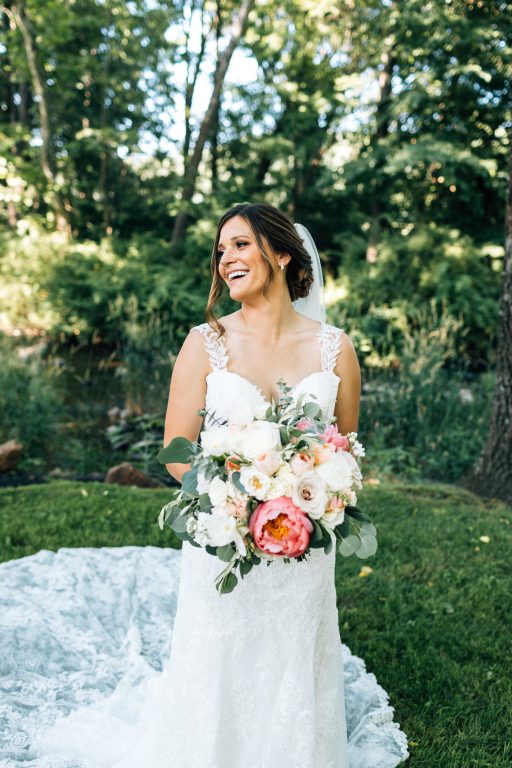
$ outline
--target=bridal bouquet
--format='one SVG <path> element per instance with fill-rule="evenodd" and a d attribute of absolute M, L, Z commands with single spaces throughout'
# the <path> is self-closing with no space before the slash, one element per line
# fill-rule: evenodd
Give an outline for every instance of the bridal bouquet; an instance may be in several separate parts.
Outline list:
<path fill-rule="evenodd" d="M 204 409 L 199 413 L 210 422 L 195 443 L 178 436 L 158 453 L 160 463 L 190 463 L 192 468 L 183 475 L 181 488 L 174 499 L 163 507 L 159 516 L 159 526 L 169 525 L 179 538 L 201 547 L 227 564 L 214 581 L 219 594 L 231 592 L 238 582 L 236 571 L 244 578 L 255 565 L 277 559 L 305 559 L 313 548 L 322 548 L 328 554 L 337 539 L 340 554 L 366 558 L 377 550 L 376 530 L 369 518 L 358 509 L 356 491 L 362 487 L 362 476 L 357 460 L 364 455 L 364 448 L 357 440 L 357 433 L 340 434 L 336 425 L 325 419 L 318 405 L 306 394 L 295 400 L 288 395 L 291 389 L 279 381 L 280 396 L 276 403 L 253 408 L 249 403 L 239 402 L 231 410 L 228 421 L 221 421 Z"/>

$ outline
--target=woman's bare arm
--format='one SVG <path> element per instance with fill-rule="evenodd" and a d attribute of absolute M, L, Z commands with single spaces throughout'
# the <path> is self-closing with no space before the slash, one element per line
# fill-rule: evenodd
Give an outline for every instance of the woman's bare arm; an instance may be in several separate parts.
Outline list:
<path fill-rule="evenodd" d="M 164 446 L 168 445 L 175 436 L 182 436 L 194 442 L 197 438 L 202 424 L 202 417 L 198 415 L 198 411 L 203 408 L 205 403 L 206 385 L 205 377 L 209 369 L 208 357 L 204 348 L 203 337 L 199 332 L 191 330 L 186 338 L 175 361 L 170 382 L 168 402 L 165 419 L 164 438 Z M 177 481 L 181 482 L 183 474 L 190 469 L 190 464 L 171 463 L 166 465 L 166 469 Z"/>
<path fill-rule="evenodd" d="M 337 398 L 334 415 L 336 419 L 339 431 L 343 434 L 358 431 L 358 427 L 361 387 L 361 374 L 358 359 L 352 342 L 348 334 L 342 333 L 341 347 L 334 371 L 341 379 L 338 389 Z"/>

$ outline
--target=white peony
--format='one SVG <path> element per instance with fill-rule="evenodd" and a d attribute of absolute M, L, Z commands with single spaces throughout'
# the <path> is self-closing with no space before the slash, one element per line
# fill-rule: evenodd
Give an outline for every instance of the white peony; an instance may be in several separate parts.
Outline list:
<path fill-rule="evenodd" d="M 318 475 L 316 471 L 309 471 L 295 478 L 295 483 L 291 498 L 293 502 L 311 517 L 315 519 L 320 518 L 323 514 L 328 500 L 324 481 Z"/>
<path fill-rule="evenodd" d="M 228 489 L 226 483 L 219 477 L 214 477 L 209 486 L 208 492 L 211 502 L 213 506 L 224 505 L 227 499 Z"/>
<path fill-rule="evenodd" d="M 351 488 L 352 483 L 352 469 L 345 457 L 350 456 L 347 452 L 343 451 L 334 453 L 327 461 L 319 465 L 315 470 L 330 491 L 337 492 Z"/>
<path fill-rule="evenodd" d="M 265 420 L 267 410 L 272 405 L 268 401 L 264 401 L 259 403 L 255 406 L 255 419 L 261 420 Z"/>
<path fill-rule="evenodd" d="M 214 456 L 220 456 L 228 451 L 228 443 L 230 434 L 227 426 L 222 425 L 220 426 L 216 426 L 201 432 L 200 439 L 201 445 L 206 453 L 206 454 Z"/>
<path fill-rule="evenodd" d="M 252 461 L 262 454 L 274 450 L 279 449 L 281 445 L 278 425 L 274 423 L 263 421 L 254 421 L 238 434 L 240 451 L 244 458 Z"/>
<path fill-rule="evenodd" d="M 231 513 L 231 508 L 235 505 L 230 504 L 213 507 L 211 514 L 198 512 L 198 523 L 202 529 L 206 532 L 208 539 L 207 543 L 214 547 L 221 546 L 234 542 L 239 552 L 245 556 L 247 553 L 245 544 L 241 535 L 237 527 L 237 520 Z"/>
<path fill-rule="evenodd" d="M 246 426 L 253 422 L 255 418 L 255 407 L 248 400 L 237 399 L 229 408 L 228 418 L 229 424 L 240 427 Z"/>
<path fill-rule="evenodd" d="M 240 481 L 247 493 L 259 500 L 263 500 L 268 489 L 270 482 L 269 477 L 263 473 L 249 467 L 245 467 L 241 469 L 240 476 Z"/>
<path fill-rule="evenodd" d="M 198 472 L 197 477 L 197 492 L 199 495 L 204 494 L 209 492 L 210 481 L 206 479 L 206 478 L 202 472 Z"/>
<path fill-rule="evenodd" d="M 358 489 L 362 489 L 362 474 L 360 470 L 359 466 L 356 460 L 353 455 L 347 452 L 343 452 L 345 460 L 348 464 L 351 469 L 353 482 Z"/>

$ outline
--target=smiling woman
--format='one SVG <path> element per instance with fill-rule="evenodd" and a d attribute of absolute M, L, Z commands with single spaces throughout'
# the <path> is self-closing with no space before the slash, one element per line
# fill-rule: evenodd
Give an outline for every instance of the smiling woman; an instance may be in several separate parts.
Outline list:
<path fill-rule="evenodd" d="M 44 743 L 60 750 L 59 757 L 93 758 L 95 768 L 279 768 L 394 768 L 408 756 L 405 736 L 394 721 L 386 694 L 373 677 L 360 674 L 340 636 L 334 575 L 336 547 L 308 548 L 304 556 L 276 557 L 245 573 L 234 591 L 217 592 L 218 559 L 210 550 L 214 543 L 203 530 L 205 541 L 189 536 L 182 541 L 179 585 L 170 656 L 162 672 L 142 691 L 132 684 L 119 690 L 114 710 L 80 708 L 44 732 Z M 297 311 L 293 301 L 306 297 L 315 283 L 312 256 L 293 223 L 284 213 L 263 203 L 246 203 L 233 207 L 220 220 L 212 254 L 212 284 L 206 322 L 191 329 L 175 361 L 170 384 L 163 443 L 167 445 L 178 435 L 192 442 L 200 438 L 204 451 L 215 438 L 214 425 L 226 425 L 235 409 L 267 414 L 270 401 L 276 398 L 279 379 L 288 383 L 290 404 L 304 403 L 319 412 L 330 427 L 335 421 L 341 433 L 357 432 L 361 381 L 358 360 L 348 334 L 321 319 Z M 308 479 L 310 489 L 322 484 L 321 458 L 307 441 L 289 487 L 277 481 L 277 472 L 287 466 L 261 454 L 262 444 L 256 441 L 251 446 L 264 474 L 261 497 L 271 527 L 278 520 L 274 533 L 285 534 L 288 526 L 283 510 L 297 509 L 296 524 L 307 514 L 307 495 L 297 493 L 298 484 Z M 251 495 L 238 486 L 231 455 L 219 459 L 223 498 L 210 476 L 201 479 L 204 514 L 231 516 L 224 524 L 230 536 L 251 549 L 250 530 L 255 524 Z M 212 310 L 225 285 L 240 309 L 217 320 Z M 179 453 L 166 468 L 180 482 L 189 468 L 188 454 Z M 199 474 L 189 473 L 181 488 L 185 494 L 191 483 L 199 491 Z M 337 472 L 334 485 L 341 490 L 345 476 Z M 317 485 L 300 473 L 305 468 L 314 474 Z M 135 703 L 140 707 L 136 714 L 123 708 Z M 274 422 L 275 439 L 284 439 Z M 141 670 L 134 665 L 134 677 L 139 681 Z M 323 500 L 320 515 L 330 512 Z"/>
<path fill-rule="evenodd" d="M 231 298 L 240 302 L 259 295 L 271 301 L 271 288 L 275 282 L 281 294 L 285 285 L 291 301 L 306 296 L 313 281 L 313 269 L 310 256 L 297 232 L 287 217 L 274 207 L 263 203 L 241 203 L 230 209 L 219 222 L 211 257 L 212 283 L 206 311 L 207 320 L 222 334 L 223 327 L 216 318 L 213 311 L 222 294 L 224 284 L 228 285 Z M 237 271 L 246 273 L 234 278 Z"/>

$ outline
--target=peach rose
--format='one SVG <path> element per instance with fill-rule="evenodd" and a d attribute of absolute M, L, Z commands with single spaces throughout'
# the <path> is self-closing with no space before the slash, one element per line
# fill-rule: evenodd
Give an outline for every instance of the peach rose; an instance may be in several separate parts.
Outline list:
<path fill-rule="evenodd" d="M 305 513 L 293 503 L 289 497 L 282 496 L 259 504 L 253 512 L 249 521 L 249 530 L 257 547 L 267 554 L 291 557 L 296 557 L 304 553 L 308 546 L 313 525 Z"/>
<path fill-rule="evenodd" d="M 315 465 L 319 465 L 329 460 L 332 456 L 336 449 L 333 443 L 325 443 L 323 444 L 315 444 L 312 449 L 313 451 Z"/>
<path fill-rule="evenodd" d="M 225 459 L 225 467 L 228 472 L 236 471 L 240 470 L 241 463 L 239 458 L 235 456 L 230 456 Z"/>
<path fill-rule="evenodd" d="M 314 462 L 314 457 L 306 453 L 299 452 L 294 454 L 290 461 L 290 467 L 293 473 L 298 476 L 309 470 L 313 468 Z"/>

